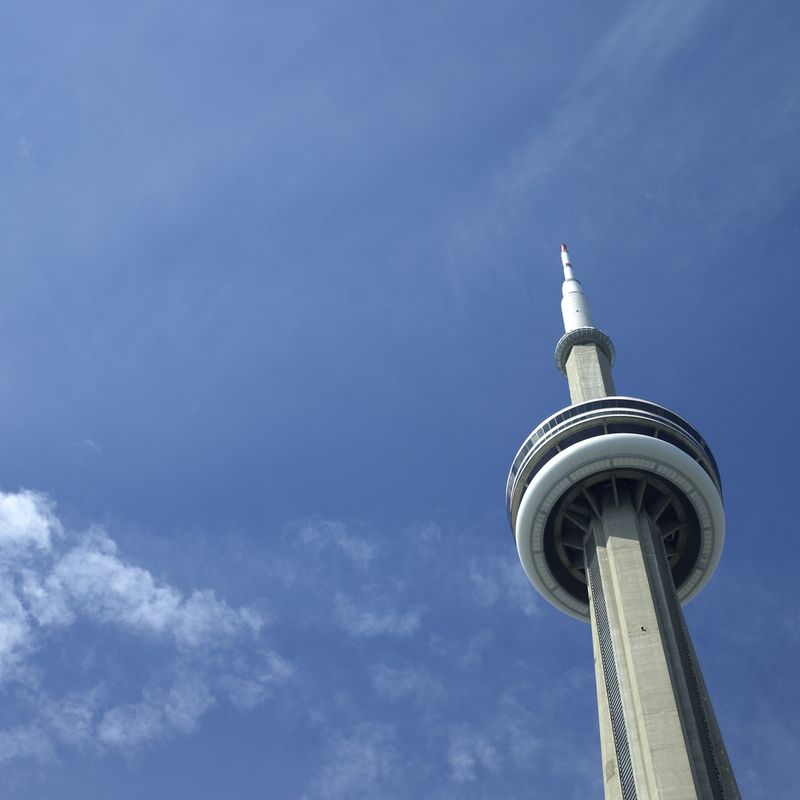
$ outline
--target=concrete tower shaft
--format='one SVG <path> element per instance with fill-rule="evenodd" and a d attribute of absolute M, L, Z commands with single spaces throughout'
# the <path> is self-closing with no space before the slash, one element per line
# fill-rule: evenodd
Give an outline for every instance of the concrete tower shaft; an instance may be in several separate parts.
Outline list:
<path fill-rule="evenodd" d="M 724 539 L 724 515 L 719 474 L 713 455 L 699 433 L 682 418 L 662 406 L 635 398 L 615 396 L 611 374 L 614 352 L 610 339 L 593 325 L 588 302 L 575 276 L 566 246 L 562 245 L 564 335 L 556 347 L 556 362 L 568 380 L 573 404 L 547 419 L 533 431 L 514 458 L 506 489 L 507 510 L 522 564 L 530 580 L 548 601 L 568 614 L 591 622 L 606 799 L 732 800 L 740 796 L 680 606 L 700 591 L 717 567 Z"/>

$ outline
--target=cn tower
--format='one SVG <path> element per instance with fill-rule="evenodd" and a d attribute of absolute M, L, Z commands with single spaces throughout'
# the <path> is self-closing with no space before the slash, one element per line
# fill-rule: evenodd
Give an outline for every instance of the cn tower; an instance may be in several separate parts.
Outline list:
<path fill-rule="evenodd" d="M 523 567 L 532 584 L 556 609 L 591 623 L 605 794 L 606 800 L 731 800 L 740 796 L 681 608 L 704 587 L 718 564 L 723 545 L 725 525 L 720 478 L 712 452 L 698 431 L 677 414 L 653 402 L 617 395 L 612 376 L 615 353 L 610 337 L 593 324 L 588 301 L 573 269 L 566 245 L 561 245 L 564 280 L 561 306 L 565 332 L 555 349 L 556 364 L 567 380 L 572 404 L 546 419 L 527 437 L 513 461 L 506 488 L 507 511 Z"/>

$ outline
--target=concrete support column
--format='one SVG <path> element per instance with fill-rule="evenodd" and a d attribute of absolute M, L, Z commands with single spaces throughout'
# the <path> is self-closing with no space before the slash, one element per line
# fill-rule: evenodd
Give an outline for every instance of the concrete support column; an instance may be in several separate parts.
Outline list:
<path fill-rule="evenodd" d="M 604 351 L 596 343 L 574 344 L 566 361 L 566 372 L 572 405 L 598 398 L 614 395 L 615 391 L 609 360 Z"/>
<path fill-rule="evenodd" d="M 602 752 L 607 800 L 696 800 L 733 800 L 739 796 L 677 599 L 659 530 L 644 511 L 637 511 L 631 498 L 611 487 L 604 494 L 601 517 L 593 520 L 585 547 L 595 657 Z"/>

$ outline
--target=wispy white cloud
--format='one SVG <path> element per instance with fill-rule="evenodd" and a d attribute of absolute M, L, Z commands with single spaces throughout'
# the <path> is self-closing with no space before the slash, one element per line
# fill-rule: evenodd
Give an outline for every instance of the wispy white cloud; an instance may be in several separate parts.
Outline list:
<path fill-rule="evenodd" d="M 247 607 L 233 608 L 209 589 L 185 592 L 157 578 L 148 570 L 124 561 L 114 540 L 100 527 L 81 534 L 66 533 L 46 498 L 33 492 L 0 493 L 0 686 L 26 710 L 27 719 L 0 732 L 0 761 L 22 756 L 49 760 L 59 745 L 93 749 L 113 748 L 128 751 L 175 734 L 191 734 L 211 707 L 221 699 L 244 709 L 252 708 L 268 698 L 274 686 L 292 679 L 292 665 L 264 644 L 260 633 L 266 621 L 263 613 Z M 140 697 L 132 702 L 111 689 L 111 676 L 90 668 L 83 679 L 94 683 L 87 691 L 56 694 L 48 691 L 47 658 L 39 657 L 63 630 L 81 623 L 75 646 L 88 635 L 126 634 L 134 647 L 151 648 L 151 656 L 159 666 L 153 675 L 141 678 Z"/>
<path fill-rule="evenodd" d="M 20 680 L 20 672 L 25 660 L 34 647 L 33 634 L 26 610 L 14 591 L 11 583 L 8 578 L 0 577 L 0 685 L 4 680 L 13 679 Z"/>
<path fill-rule="evenodd" d="M 103 451 L 99 444 L 89 437 L 85 437 L 70 447 L 70 454 L 73 464 L 80 467 L 85 467 L 93 460 L 103 455 Z"/>
<path fill-rule="evenodd" d="M 665 0 L 649 3 L 631 5 L 629 11 L 599 39 L 593 51 L 586 57 L 580 70 L 576 72 L 570 87 L 548 119 L 529 140 L 499 180 L 499 187 L 515 196 L 558 170 L 564 161 L 584 142 L 623 129 L 628 125 L 626 111 L 634 102 L 637 93 L 643 91 L 654 74 L 667 61 L 700 29 L 711 4 L 709 0 L 688 4 L 677 4 Z M 598 124 L 598 119 L 603 119 L 603 127 Z"/>
<path fill-rule="evenodd" d="M 127 751 L 134 749 L 142 745 L 162 738 L 165 732 L 165 723 L 162 703 L 148 700 L 139 703 L 117 706 L 105 712 L 97 727 L 97 736 L 100 742 Z"/>
<path fill-rule="evenodd" d="M 429 647 L 433 653 L 465 671 L 473 670 L 480 667 L 488 653 L 494 638 L 493 630 L 489 629 L 479 629 L 466 638 L 454 639 L 437 632 L 432 634 L 429 638 Z M 473 600 L 481 604 L 473 594 Z"/>
<path fill-rule="evenodd" d="M 353 635 L 370 637 L 382 634 L 401 637 L 411 636 L 419 627 L 421 614 L 420 610 L 416 609 L 401 611 L 390 609 L 380 611 L 372 608 L 361 608 L 341 593 L 337 593 L 335 597 L 335 620 L 344 630 Z"/>
<path fill-rule="evenodd" d="M 33 145 L 30 139 L 21 131 L 17 131 L 16 136 L 16 151 L 19 162 L 29 164 L 35 161 L 34 155 L 35 153 Z"/>
<path fill-rule="evenodd" d="M 443 681 L 429 670 L 418 666 L 404 667 L 394 667 L 384 663 L 378 663 L 371 668 L 371 679 L 373 688 L 378 695 L 393 701 L 409 700 L 421 706 L 429 708 L 444 696 L 445 692 Z"/>
<path fill-rule="evenodd" d="M 316 630 L 314 626 L 339 627 L 328 654 L 301 653 L 291 663 L 264 642 L 267 617 L 258 609 L 230 605 L 211 590 L 182 589 L 127 559 L 107 531 L 96 527 L 78 534 L 63 529 L 51 504 L 38 494 L 0 495 L 6 547 L 0 550 L 0 603 L 5 612 L 0 644 L 6 693 L 16 697 L 17 708 L 0 737 L 0 759 L 58 760 L 67 750 L 94 755 L 112 751 L 130 754 L 177 736 L 192 734 L 222 704 L 247 712 L 272 698 L 295 720 L 301 718 L 322 736 L 319 769 L 306 787 L 306 799 L 404 797 L 416 787 L 437 785 L 435 797 L 480 786 L 481 776 L 502 785 L 502 768 L 532 752 L 528 723 L 509 713 L 502 719 L 488 706 L 478 721 L 465 722 L 459 710 L 465 699 L 452 694 L 449 678 L 454 670 L 472 676 L 493 643 L 492 630 L 453 630 L 451 613 L 456 606 L 466 612 L 502 604 L 530 616 L 537 610 L 525 604 L 532 594 L 514 560 L 485 555 L 481 536 L 475 556 L 456 569 L 442 569 L 440 552 L 446 537 L 436 524 L 417 524 L 379 548 L 371 546 L 358 526 L 328 521 L 290 530 L 292 535 L 278 538 L 279 549 L 261 554 L 265 562 L 287 564 L 294 577 L 291 582 L 270 581 L 278 635 Z M 337 652 L 349 662 L 365 641 L 379 639 L 391 650 L 354 668 L 363 676 L 362 692 L 342 682 Z M 143 666 L 140 676 L 129 669 L 122 683 L 109 668 L 104 636 Z M 54 651 L 68 658 L 73 681 L 51 680 Z M 304 597 L 303 614 L 287 617 L 280 602 L 295 604 L 299 593 Z M 394 570 L 391 579 L 376 583 L 375 571 L 390 560 Z M 411 720 L 419 733 L 419 743 L 410 748 L 403 726 Z M 445 605 L 444 617 L 430 606 L 431 591 L 439 594 Z M 321 569 L 303 569 L 317 557 Z"/>
<path fill-rule="evenodd" d="M 216 598 L 212 590 L 194 591 L 187 599 L 175 588 L 158 582 L 148 570 L 125 563 L 119 556 L 115 542 L 102 529 L 94 529 L 82 536 L 78 545 L 62 555 L 57 555 L 50 570 L 41 574 L 29 569 L 23 571 L 23 596 L 39 626 L 70 624 L 78 614 L 100 623 L 123 626 L 139 633 L 171 636 L 178 645 L 186 647 L 219 646 L 244 632 L 257 633 L 263 623 L 258 613 L 246 608 L 235 610 Z"/>
<path fill-rule="evenodd" d="M 38 700 L 38 713 L 42 729 L 46 732 L 44 738 L 50 737 L 74 748 L 96 750 L 95 716 L 102 705 L 104 699 L 101 687 L 97 686 L 86 692 L 70 692 L 56 699 L 40 696 Z"/>
<path fill-rule="evenodd" d="M 547 796 L 547 790 L 568 769 L 574 777 L 575 797 L 595 796 L 601 787 L 598 753 L 577 751 L 568 729 L 544 730 L 546 700 L 537 696 L 525 698 L 525 690 L 513 685 L 496 695 L 490 692 L 485 699 L 453 697 L 444 714 L 430 714 L 426 703 L 404 705 L 413 712 L 404 716 L 406 728 L 372 721 L 327 728 L 320 770 L 303 796 L 308 800 L 320 798 L 384 798 L 420 796 L 436 798 L 517 796 L 521 786 L 532 796 Z M 380 665 L 372 671 L 393 681 L 402 670 L 388 671 Z M 411 700 L 414 688 L 402 698 Z"/>
<path fill-rule="evenodd" d="M 796 63 L 788 60 L 777 72 L 773 50 L 746 43 L 746 17 L 721 37 L 714 24 L 731 22 L 721 3 L 711 0 L 688 4 L 660 1 L 624 4 L 619 19 L 599 30 L 592 46 L 553 82 L 559 94 L 530 113 L 529 129 L 505 153 L 473 208 L 455 210 L 447 246 L 452 250 L 449 272 L 455 293 L 460 291 L 473 252 L 481 253 L 524 213 L 529 226 L 564 224 L 589 236 L 602 224 L 618 229 L 647 210 L 660 221 L 647 242 L 631 236 L 634 248 L 652 248 L 652 237 L 663 235 L 665 243 L 681 231 L 702 229 L 709 243 L 736 228 L 745 215 L 767 217 L 797 194 L 798 180 L 794 168 L 800 124 L 800 97 L 796 89 L 800 72 Z M 686 268 L 678 249 L 670 263 Z M 698 63 L 703 65 L 689 81 L 686 77 Z M 788 35 L 778 46 L 788 47 Z M 580 184 L 580 196 L 571 190 Z"/>
<path fill-rule="evenodd" d="M 103 451 L 101 447 L 90 437 L 85 437 L 81 441 L 78 446 L 82 449 L 89 452 L 93 453 L 97 455 L 101 455 Z"/>
<path fill-rule="evenodd" d="M 54 515 L 50 504 L 45 497 L 29 491 L 8 494 L 0 492 L 0 555 L 3 559 L 20 558 L 36 551 L 49 550 L 52 539 L 61 534 L 61 525 Z"/>
<path fill-rule="evenodd" d="M 378 552 L 378 548 L 376 544 L 354 533 L 351 528 L 340 521 L 331 521 L 318 518 L 312 518 L 294 523 L 290 528 L 291 532 L 309 549 L 318 552 L 331 547 L 335 548 L 357 567 L 363 569 L 368 567 Z"/>
<path fill-rule="evenodd" d="M 515 149 L 507 154 L 491 179 L 478 208 L 473 213 L 454 218 L 451 229 L 452 262 L 450 269 L 455 291 L 459 292 L 459 262 L 465 259 L 454 254 L 481 248 L 505 228 L 509 217 L 524 199 L 531 195 L 544 204 L 549 193 L 564 194 L 564 187 L 552 186 L 550 181 L 570 173 L 564 166 L 587 162 L 590 148 L 623 147 L 623 143 L 640 138 L 639 108 L 647 97 L 655 76 L 702 28 L 714 0 L 682 5 L 663 0 L 643 4 L 631 4 L 617 21 L 599 32 L 592 49 L 582 55 L 574 70 L 563 73 L 566 77 L 556 102 L 532 115 L 529 133 Z M 591 162 L 604 165 L 608 159 L 594 155 Z"/>
<path fill-rule="evenodd" d="M 499 603 L 503 603 L 513 606 L 527 616 L 532 617 L 541 613 L 541 604 L 537 594 L 533 592 L 529 582 L 517 559 L 510 557 L 496 556 L 479 560 L 473 559 L 467 565 L 469 583 L 472 587 L 474 600 L 481 606 L 489 607 Z"/>
<path fill-rule="evenodd" d="M 397 781 L 401 768 L 400 757 L 396 746 L 394 730 L 390 726 L 372 723 L 362 723 L 345 732 L 332 735 L 326 744 L 323 768 L 303 796 L 304 800 L 374 800 L 381 797 L 396 796 Z"/>
<path fill-rule="evenodd" d="M 463 727 L 457 727 L 451 733 L 448 756 L 451 778 L 457 783 L 463 783 L 475 781 L 479 767 L 491 771 L 499 770 L 501 758 L 495 743 L 487 736 Z"/>
<path fill-rule="evenodd" d="M 32 758 L 38 761 L 52 761 L 55 756 L 51 740 L 42 729 L 35 725 L 26 725 L 0 730 L 0 764 L 18 758 Z"/>
<path fill-rule="evenodd" d="M 176 732 L 187 734 L 194 732 L 201 718 L 215 702 L 215 697 L 207 683 L 197 674 L 190 673 L 185 675 L 179 675 L 173 685 L 165 691 L 146 689 L 140 702 L 116 706 L 105 711 L 97 724 L 97 737 L 99 742 L 125 750 L 133 749 Z"/>
<path fill-rule="evenodd" d="M 577 756 L 564 737 L 564 731 L 546 733 L 542 728 L 542 717 L 534 711 L 541 698 L 532 698 L 526 703 L 518 687 L 510 687 L 500 696 L 479 722 L 464 722 L 451 725 L 447 733 L 447 761 L 450 779 L 457 784 L 462 785 L 480 781 L 490 775 L 499 775 L 505 770 L 515 774 L 535 772 L 541 776 L 548 771 L 559 769 L 559 761 L 573 759 L 576 782 L 586 797 L 595 794 L 586 790 L 597 788 L 595 754 Z"/>

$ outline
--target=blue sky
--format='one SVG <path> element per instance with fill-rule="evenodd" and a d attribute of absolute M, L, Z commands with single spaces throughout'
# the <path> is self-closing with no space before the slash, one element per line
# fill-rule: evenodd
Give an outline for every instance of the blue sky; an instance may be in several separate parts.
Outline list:
<path fill-rule="evenodd" d="M 46 3 L 33 1 L 0 8 L 0 443 L 0 787 L 16 798 L 433 798 L 600 798 L 601 778 L 589 629 L 549 607 L 525 581 L 504 515 L 503 484 L 515 450 L 537 422 L 568 403 L 567 386 L 552 362 L 561 324 L 559 243 L 566 239 L 600 325 L 617 344 L 617 390 L 661 402 L 687 417 L 711 443 L 723 476 L 729 537 L 719 570 L 686 613 L 743 793 L 749 799 L 798 796 L 800 618 L 797 609 L 797 251 L 800 246 L 800 58 L 797 53 L 800 7 L 786 2 L 521 3 L 233 2 Z"/>

